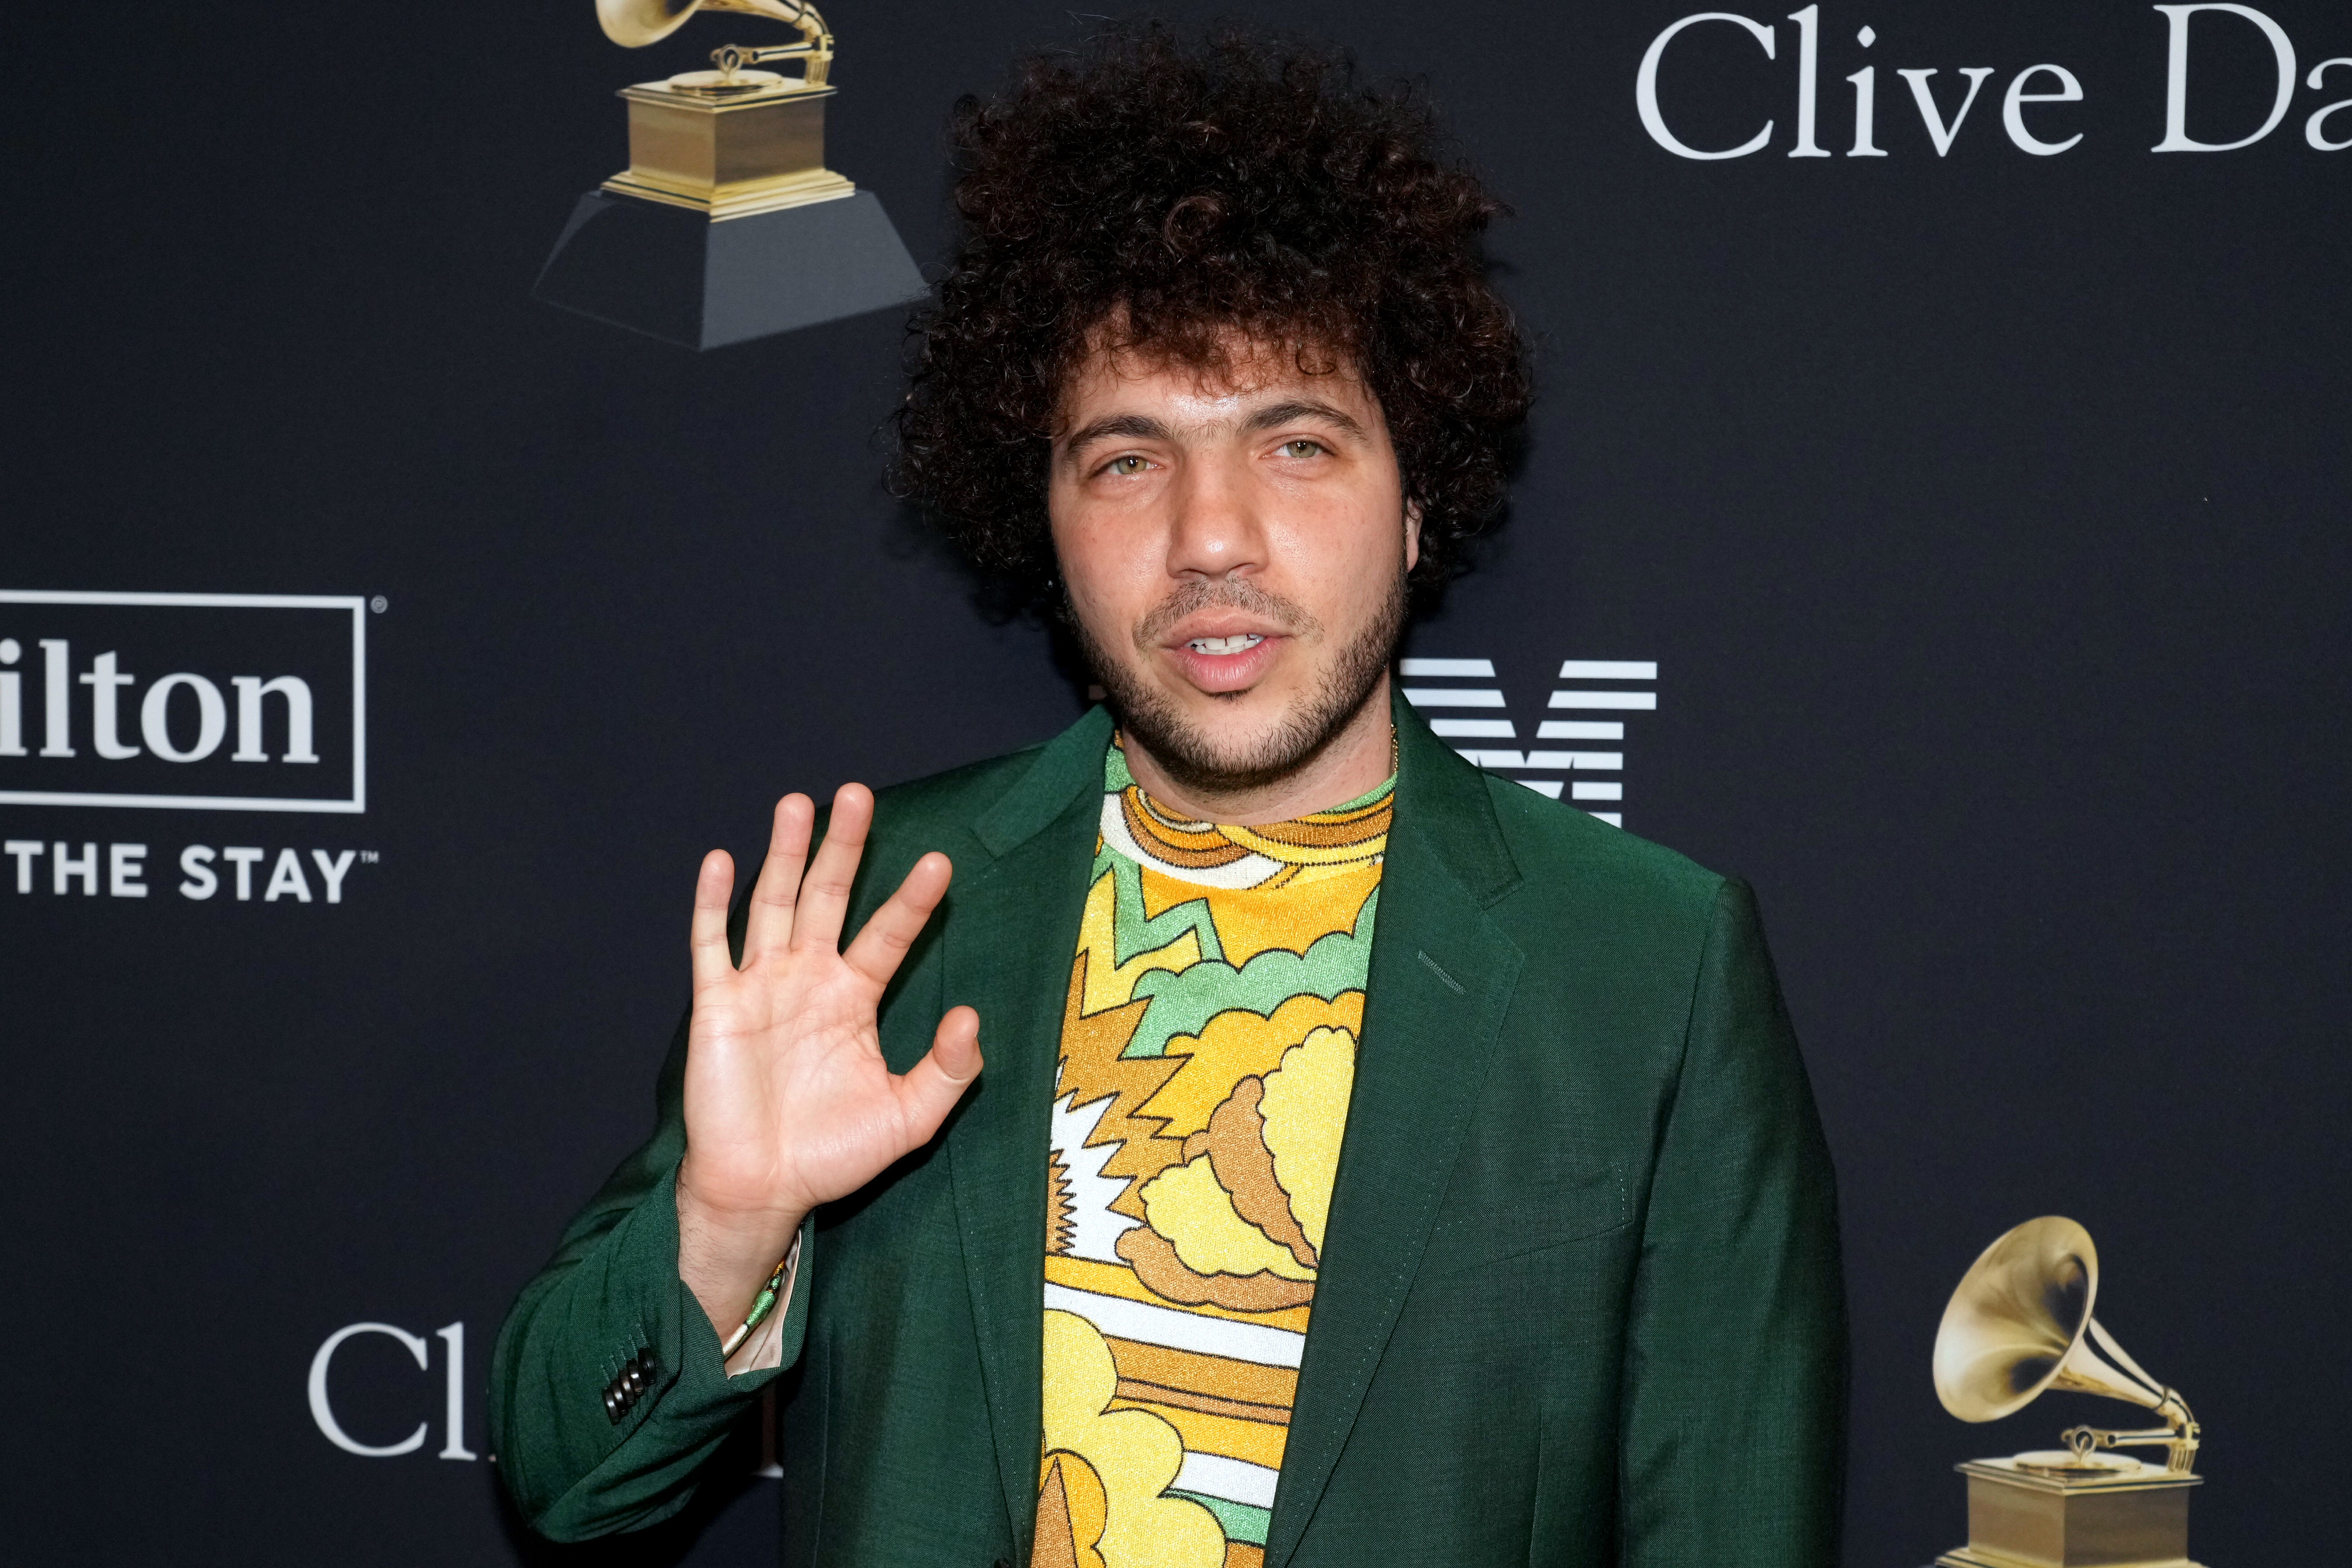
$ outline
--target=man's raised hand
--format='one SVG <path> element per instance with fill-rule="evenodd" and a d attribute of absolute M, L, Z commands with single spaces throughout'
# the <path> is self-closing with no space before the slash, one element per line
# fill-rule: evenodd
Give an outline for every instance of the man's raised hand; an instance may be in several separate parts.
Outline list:
<path fill-rule="evenodd" d="M 681 1274 L 722 1336 L 740 1320 L 809 1210 L 857 1190 L 904 1155 L 928 1142 L 981 1068 L 977 1013 L 960 1005 L 940 1021 L 930 1051 L 904 1075 L 891 1074 L 879 1050 L 877 1008 L 886 987 L 946 891 L 952 869 L 945 854 L 926 853 L 845 949 L 840 945 L 851 888 L 873 817 L 873 796 L 862 785 L 845 784 L 836 795 L 828 832 L 812 860 L 813 802 L 794 793 L 777 803 L 770 847 L 750 902 L 740 967 L 731 960 L 725 929 L 734 867 L 724 850 L 706 855 L 698 879 L 691 931 L 693 996 L 684 1088 L 687 1147 L 677 1181 Z"/>

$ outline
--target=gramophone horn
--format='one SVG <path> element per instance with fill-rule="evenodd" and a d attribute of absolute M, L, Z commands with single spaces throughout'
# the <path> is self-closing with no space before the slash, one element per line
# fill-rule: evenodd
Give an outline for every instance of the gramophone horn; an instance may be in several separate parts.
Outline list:
<path fill-rule="evenodd" d="M 599 20 L 609 39 L 626 47 L 640 47 L 657 42 L 677 29 L 698 10 L 725 11 L 761 16 L 799 26 L 811 13 L 811 9 L 792 0 L 595 0 Z"/>
<path fill-rule="evenodd" d="M 2098 1282 L 2097 1251 L 2085 1229 L 2070 1219 L 2052 1216 L 2023 1223 L 1994 1242 L 1971 1267 L 1950 1299 L 1938 1333 L 1933 1364 L 1936 1387 L 1946 1410 L 1964 1421 L 1984 1422 L 2010 1416 L 2052 1386 L 2100 1395 L 2158 1409 L 2165 1403 L 2166 1390 L 2116 1345 L 2092 1315 Z"/>
<path fill-rule="evenodd" d="M 2067 1218 L 2047 1216 L 2021 1225 L 1996 1240 L 1972 1265 L 1952 1295 L 1939 1328 L 1933 1361 L 1935 1387 L 1947 1411 L 1964 1421 L 1983 1422 L 2008 1416 L 2051 1387 L 2118 1399 L 2156 1410 L 2163 1416 L 2181 1469 L 2194 1448 L 2194 1425 L 2180 1396 L 2145 1372 L 2092 1315 L 2100 1274 L 2096 1250 L 2084 1228 Z M 2095 1433 L 2104 1448 L 2117 1439 L 2142 1440 L 2144 1435 Z"/>

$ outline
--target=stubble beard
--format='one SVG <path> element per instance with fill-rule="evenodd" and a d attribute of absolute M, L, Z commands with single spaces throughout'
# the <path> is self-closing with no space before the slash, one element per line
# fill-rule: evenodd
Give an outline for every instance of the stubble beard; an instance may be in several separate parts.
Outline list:
<path fill-rule="evenodd" d="M 1243 581 L 1218 580 L 1187 585 L 1161 603 L 1134 632 L 1134 659 L 1111 656 L 1065 596 L 1065 613 L 1123 732 L 1187 792 L 1202 798 L 1233 797 L 1276 784 L 1315 761 L 1359 716 L 1373 697 L 1402 632 L 1410 597 L 1401 561 L 1376 611 L 1327 668 L 1322 681 L 1263 735 L 1238 751 L 1220 745 L 1214 728 L 1193 722 L 1139 673 L 1139 662 L 1155 657 L 1160 635 L 1180 620 L 1206 607 L 1234 607 L 1275 620 L 1295 639 L 1318 636 L 1321 625 L 1299 605 Z"/>

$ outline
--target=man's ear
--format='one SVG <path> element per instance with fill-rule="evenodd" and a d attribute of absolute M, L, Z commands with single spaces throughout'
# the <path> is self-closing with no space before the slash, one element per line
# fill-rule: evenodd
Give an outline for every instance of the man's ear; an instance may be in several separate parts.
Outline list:
<path fill-rule="evenodd" d="M 1406 570 L 1410 573 L 1417 565 L 1420 553 L 1420 538 L 1423 509 L 1419 502 L 1408 499 L 1403 509 L 1404 533 L 1404 554 Z"/>

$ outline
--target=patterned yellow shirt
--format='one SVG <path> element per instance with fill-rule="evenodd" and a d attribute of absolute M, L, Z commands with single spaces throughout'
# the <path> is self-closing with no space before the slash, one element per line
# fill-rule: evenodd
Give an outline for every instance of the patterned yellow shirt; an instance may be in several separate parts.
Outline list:
<path fill-rule="evenodd" d="M 1394 781 L 1329 812 L 1250 829 L 1175 819 L 1135 786 L 1117 740 L 1108 753 L 1100 836 L 1067 993 L 1052 1118 L 1044 1343 L 1044 1441 L 1034 1568 L 1258 1568 L 1284 1452 L 1357 1053 Z"/>

